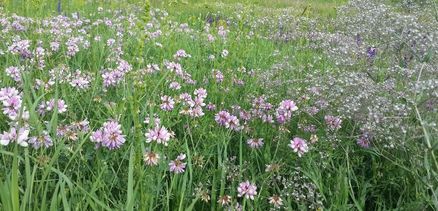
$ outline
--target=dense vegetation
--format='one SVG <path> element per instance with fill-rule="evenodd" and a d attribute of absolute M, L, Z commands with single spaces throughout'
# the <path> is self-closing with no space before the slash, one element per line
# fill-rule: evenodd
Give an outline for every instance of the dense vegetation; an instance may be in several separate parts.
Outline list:
<path fill-rule="evenodd" d="M 436 157 L 438 134 L 436 123 L 438 119 L 438 7 L 436 1 L 370 1 L 352 0 L 348 1 L 224 0 L 219 3 L 207 1 L 60 1 L 56 3 L 42 0 L 24 1 L 4 0 L 0 5 L 0 153 L 0 210 L 262 210 L 271 209 L 294 210 L 438 210 L 438 161 Z"/>

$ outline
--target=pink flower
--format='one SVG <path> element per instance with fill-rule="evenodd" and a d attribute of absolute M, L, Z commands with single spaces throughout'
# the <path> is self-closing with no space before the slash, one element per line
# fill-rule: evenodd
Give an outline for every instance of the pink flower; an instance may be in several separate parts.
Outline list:
<path fill-rule="evenodd" d="M 125 137 L 122 133 L 121 126 L 118 122 L 114 121 L 108 121 L 103 124 L 102 133 L 103 134 L 102 139 L 102 145 L 108 147 L 106 148 L 113 149 L 120 148 L 121 146 L 125 141 Z"/>
<path fill-rule="evenodd" d="M 48 148 L 53 145 L 52 139 L 50 137 L 47 132 L 48 131 L 43 131 L 43 134 L 41 136 L 35 137 L 31 137 L 29 141 L 30 144 L 32 144 L 32 146 L 34 149 L 38 149 L 42 146 L 45 146 L 43 147 Z"/>
<path fill-rule="evenodd" d="M 249 139 L 248 138 L 247 143 L 251 148 L 255 149 L 258 149 L 262 147 L 264 145 L 263 138 L 257 138 L 253 139 Z"/>
<path fill-rule="evenodd" d="M 292 112 L 298 110 L 298 108 L 292 100 L 283 100 L 280 104 L 276 111 L 277 122 L 281 124 L 283 124 L 290 120 L 292 116 Z"/>
<path fill-rule="evenodd" d="M 222 126 L 226 126 L 227 127 L 229 117 L 230 119 L 230 114 L 226 111 L 221 111 L 215 115 L 215 120 L 218 124 Z"/>
<path fill-rule="evenodd" d="M 371 139 L 372 139 L 371 135 L 367 132 L 362 132 L 362 133 L 358 139 L 357 142 L 357 144 L 364 148 L 368 148 L 370 147 Z"/>
<path fill-rule="evenodd" d="M 161 97 L 162 104 L 160 106 L 161 109 L 167 111 L 171 111 L 174 107 L 175 102 L 172 97 L 166 95 Z"/>
<path fill-rule="evenodd" d="M 298 156 L 301 157 L 304 153 L 308 152 L 308 146 L 305 140 L 298 137 L 295 137 L 291 142 L 289 145 L 293 150 L 294 152 L 298 153 Z"/>
<path fill-rule="evenodd" d="M 172 172 L 178 174 L 183 173 L 185 171 L 186 163 L 183 162 L 183 161 L 185 158 L 186 157 L 185 154 L 181 154 L 174 160 L 172 160 L 169 164 L 169 168 L 170 172 Z"/>
<path fill-rule="evenodd" d="M 342 120 L 338 117 L 333 116 L 329 115 L 326 115 L 324 118 L 325 121 L 329 128 L 333 130 L 340 129 L 341 127 Z"/>
<path fill-rule="evenodd" d="M 178 82 L 174 81 L 175 82 L 171 82 L 169 85 L 169 88 L 174 90 L 178 90 L 181 89 L 181 86 Z"/>
<path fill-rule="evenodd" d="M 115 149 L 120 148 L 122 144 L 123 145 L 125 141 L 125 137 L 122 133 L 121 126 L 117 121 L 112 120 L 104 123 L 103 126 L 94 132 L 92 134 L 90 138 L 92 142 L 96 143 L 96 147 L 104 146 L 108 148 L 109 149 Z"/>
<path fill-rule="evenodd" d="M 155 128 L 151 129 L 149 129 L 147 133 L 145 135 L 147 139 L 146 142 L 149 143 L 153 141 L 155 141 L 160 144 L 165 144 L 163 145 L 167 146 L 169 141 L 173 135 L 172 133 L 167 130 L 164 126 L 161 126 L 161 128 L 158 124 Z"/>
<path fill-rule="evenodd" d="M 17 131 L 17 128 L 13 127 L 11 128 L 10 128 L 9 132 L 3 132 L 3 134 L 0 134 L 0 144 L 6 146 L 11 142 L 15 142 L 14 141 L 21 146 L 26 147 L 28 146 L 27 139 L 28 141 L 29 129 L 25 128 L 19 128 Z"/>
<path fill-rule="evenodd" d="M 250 183 L 247 179 L 247 181 L 240 183 L 238 188 L 237 189 L 238 193 L 238 197 L 243 197 L 243 196 L 248 199 L 254 200 L 254 197 L 257 193 L 257 188 L 254 184 Z"/>
<path fill-rule="evenodd" d="M 203 99 L 207 97 L 207 90 L 206 90 L 203 88 L 198 88 L 200 89 L 196 89 L 194 92 L 194 95 L 198 96 L 198 97 Z"/>
<path fill-rule="evenodd" d="M 54 110 L 54 107 L 57 106 L 58 112 L 59 114 L 63 113 L 67 111 L 67 105 L 66 105 L 64 100 L 60 99 L 57 100 L 57 102 L 55 102 L 55 99 L 52 99 L 46 102 L 46 109 L 47 111 L 51 111 Z"/>

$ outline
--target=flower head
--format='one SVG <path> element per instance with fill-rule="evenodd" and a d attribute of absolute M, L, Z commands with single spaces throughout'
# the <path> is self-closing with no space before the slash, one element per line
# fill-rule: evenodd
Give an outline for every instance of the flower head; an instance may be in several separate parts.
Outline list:
<path fill-rule="evenodd" d="M 238 188 L 237 189 L 238 193 L 238 197 L 244 197 L 248 199 L 254 200 L 254 197 L 257 193 L 257 188 L 254 184 L 250 183 L 247 179 L 247 181 L 240 183 Z"/>
<path fill-rule="evenodd" d="M 181 154 L 174 160 L 172 160 L 169 164 L 169 168 L 170 172 L 172 172 L 178 174 L 183 173 L 185 171 L 186 163 L 183 162 L 183 161 L 185 158 L 186 157 L 185 154 Z"/>
<path fill-rule="evenodd" d="M 292 142 L 288 145 L 293 149 L 294 152 L 298 153 L 298 156 L 301 157 L 304 153 L 308 152 L 308 146 L 305 140 L 301 138 L 297 137 L 290 141 Z"/>
<path fill-rule="evenodd" d="M 173 136 L 174 135 L 163 126 L 158 125 L 154 127 L 156 128 L 149 129 L 147 133 L 145 134 L 146 138 L 146 142 L 149 143 L 153 141 L 155 141 L 160 144 L 165 144 L 163 145 L 167 146 L 169 141 Z"/>

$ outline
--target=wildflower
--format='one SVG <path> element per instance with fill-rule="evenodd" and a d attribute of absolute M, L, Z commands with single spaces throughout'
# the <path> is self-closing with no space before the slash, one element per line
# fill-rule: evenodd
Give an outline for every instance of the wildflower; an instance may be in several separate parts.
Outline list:
<path fill-rule="evenodd" d="M 275 208 L 279 208 L 283 205 L 283 201 L 280 196 L 276 195 L 272 195 L 274 196 L 269 197 L 269 203 L 273 205 Z"/>
<path fill-rule="evenodd" d="M 35 137 L 31 137 L 29 141 L 29 144 L 32 144 L 32 146 L 34 149 L 38 149 L 42 146 L 46 148 L 48 148 L 53 145 L 52 139 L 50 137 L 47 132 L 48 131 L 43 131 L 43 134 L 39 136 Z"/>
<path fill-rule="evenodd" d="M 144 159 L 145 164 L 151 166 L 159 165 L 158 164 L 160 158 L 160 155 L 157 153 L 150 151 L 148 152 L 146 152 L 143 157 Z"/>
<path fill-rule="evenodd" d="M 295 103 L 294 101 L 290 100 L 283 100 L 280 104 L 279 108 L 280 107 L 283 110 L 290 111 L 294 111 L 298 110 L 298 108 Z"/>
<path fill-rule="evenodd" d="M 227 57 L 229 53 L 228 50 L 224 49 L 221 54 L 221 55 L 223 58 Z"/>
<path fill-rule="evenodd" d="M 231 115 L 228 120 L 228 127 L 225 128 L 229 128 L 235 131 L 239 131 L 241 129 L 240 125 L 239 120 L 236 116 L 232 115 Z"/>
<path fill-rule="evenodd" d="M 224 76 L 222 72 L 218 70 L 213 70 L 213 76 L 218 83 L 223 82 L 224 78 Z"/>
<path fill-rule="evenodd" d="M 333 116 L 329 115 L 326 115 L 324 118 L 324 119 L 326 123 L 329 127 L 329 128 L 333 130 L 340 129 L 341 127 L 342 120 L 338 117 Z"/>
<path fill-rule="evenodd" d="M 198 88 L 200 89 L 196 89 L 194 92 L 194 95 L 199 97 L 199 98 L 203 99 L 207 97 L 207 90 L 206 90 L 203 88 Z"/>
<path fill-rule="evenodd" d="M 263 140 L 263 138 L 256 138 L 254 139 L 249 139 L 248 138 L 247 143 L 251 148 L 255 149 L 258 149 L 262 147 L 264 143 Z"/>
<path fill-rule="evenodd" d="M 162 104 L 160 106 L 161 109 L 167 111 L 171 111 L 174 107 L 175 102 L 172 97 L 166 95 L 161 97 Z"/>
<path fill-rule="evenodd" d="M 174 58 L 176 59 L 185 58 L 190 58 L 191 56 L 191 55 L 186 53 L 185 50 L 181 49 L 179 50 L 174 54 Z"/>
<path fill-rule="evenodd" d="M 227 126 L 229 118 L 230 118 L 230 114 L 226 111 L 221 111 L 215 115 L 215 120 L 219 125 L 223 126 Z"/>
<path fill-rule="evenodd" d="M 112 120 L 104 123 L 102 127 L 94 132 L 92 134 L 90 138 L 92 142 L 96 143 L 96 147 L 104 146 L 108 148 L 109 149 L 113 149 L 120 148 L 123 144 L 125 141 L 125 137 L 122 133 L 121 126 L 117 121 Z"/>
<path fill-rule="evenodd" d="M 28 140 L 29 129 L 23 127 L 18 129 L 14 127 L 13 127 L 11 128 L 10 128 L 9 132 L 3 132 L 3 134 L 0 134 L 0 144 L 6 146 L 11 142 L 15 141 L 15 142 L 21 146 L 25 147 L 29 146 L 28 145 L 27 139 Z"/>
<path fill-rule="evenodd" d="M 169 85 L 169 88 L 174 90 L 178 90 L 181 89 L 181 86 L 178 82 L 174 81 L 175 82 L 171 82 Z"/>
<path fill-rule="evenodd" d="M 215 38 L 212 34 L 208 34 L 207 36 L 207 40 L 210 42 L 212 42 L 216 39 Z"/>
<path fill-rule="evenodd" d="M 95 143 L 96 144 L 96 148 L 100 147 L 103 139 L 103 134 L 102 129 L 97 129 L 99 130 L 94 131 L 91 135 L 90 137 L 91 141 Z"/>
<path fill-rule="evenodd" d="M 232 200 L 231 196 L 227 195 L 223 195 L 225 196 L 221 196 L 218 201 L 218 203 L 222 206 L 226 206 L 230 204 Z"/>
<path fill-rule="evenodd" d="M 5 71 L 6 75 L 7 75 L 13 79 L 14 81 L 19 82 L 21 81 L 21 69 L 17 67 L 12 66 L 7 68 L 6 69 Z"/>
<path fill-rule="evenodd" d="M 210 104 L 207 104 L 207 109 L 210 111 L 212 111 L 216 109 L 216 105 L 212 103 L 208 103 Z"/>
<path fill-rule="evenodd" d="M 362 147 L 364 148 L 368 148 L 370 147 L 371 139 L 371 135 L 367 132 L 363 132 L 359 137 L 357 141 L 357 144 Z"/>
<path fill-rule="evenodd" d="M 151 120 L 152 120 L 155 126 L 156 126 L 160 125 L 161 121 L 159 117 L 155 115 L 153 115 L 155 116 L 151 119 L 151 117 L 147 116 L 143 122 L 146 124 L 151 124 Z"/>
<path fill-rule="evenodd" d="M 186 157 L 185 154 L 181 154 L 174 160 L 172 160 L 169 164 L 169 170 L 174 173 L 179 174 L 184 172 L 185 171 L 186 163 L 183 162 L 183 161 L 185 158 Z"/>
<path fill-rule="evenodd" d="M 377 54 L 377 49 L 374 47 L 368 47 L 367 50 L 367 57 L 370 59 L 374 59 Z"/>
<path fill-rule="evenodd" d="M 114 121 L 108 121 L 103 124 L 103 131 L 102 129 L 103 134 L 102 141 L 102 145 L 108 147 L 106 148 L 112 149 L 119 148 L 125 141 L 124 135 L 122 135 L 121 125 L 118 122 Z"/>
<path fill-rule="evenodd" d="M 291 142 L 289 145 L 294 151 L 295 152 L 297 152 L 299 157 L 301 157 L 304 153 L 308 152 L 308 146 L 305 140 L 298 137 L 295 137 Z"/>
<path fill-rule="evenodd" d="M 237 189 L 238 193 L 238 197 L 243 197 L 243 196 L 248 199 L 254 200 L 254 197 L 257 193 L 257 188 L 254 184 L 250 183 L 247 179 L 247 181 L 240 183 L 238 188 Z"/>
<path fill-rule="evenodd" d="M 173 135 L 172 134 L 172 133 L 167 130 L 164 126 L 161 126 L 161 127 L 158 125 L 154 127 L 156 128 L 150 129 L 149 129 L 147 133 L 145 135 L 147 139 L 146 142 L 149 143 L 153 141 L 155 141 L 160 144 L 165 144 L 163 145 L 167 146 L 169 141 Z"/>
<path fill-rule="evenodd" d="M 30 50 L 29 50 L 31 42 L 30 40 L 22 40 L 12 43 L 8 48 L 8 49 L 11 53 L 15 55 L 19 55 L 23 58 L 31 58 L 32 56 L 32 54 Z"/>
<path fill-rule="evenodd" d="M 298 110 L 298 108 L 294 102 L 295 101 L 289 100 L 283 100 L 280 104 L 276 111 L 277 122 L 281 124 L 283 124 L 290 120 L 292 116 L 292 112 Z"/>
<path fill-rule="evenodd" d="M 48 101 L 47 100 L 45 109 L 48 111 L 50 111 L 54 110 L 54 107 L 57 106 L 58 112 L 59 114 L 63 113 L 67 111 L 67 105 L 66 105 L 64 100 L 60 99 L 59 98 L 55 104 L 55 99 L 52 99 Z"/>
<path fill-rule="evenodd" d="M 16 96 L 12 96 L 5 100 L 3 100 L 3 113 L 9 117 L 11 119 L 15 119 L 18 115 L 21 108 L 22 100 L 21 101 L 21 96 L 17 95 Z"/>

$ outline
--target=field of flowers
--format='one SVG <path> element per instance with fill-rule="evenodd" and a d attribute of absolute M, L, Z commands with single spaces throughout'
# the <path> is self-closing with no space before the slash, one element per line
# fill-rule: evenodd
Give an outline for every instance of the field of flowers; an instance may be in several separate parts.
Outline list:
<path fill-rule="evenodd" d="M 382 0 L 300 1 L 225 0 L 220 3 L 196 1 L 55 1 L 35 0 L 27 1 L 3 0 L 0 6 L 0 210 L 314 210 L 438 210 L 438 4 L 435 0 Z"/>

